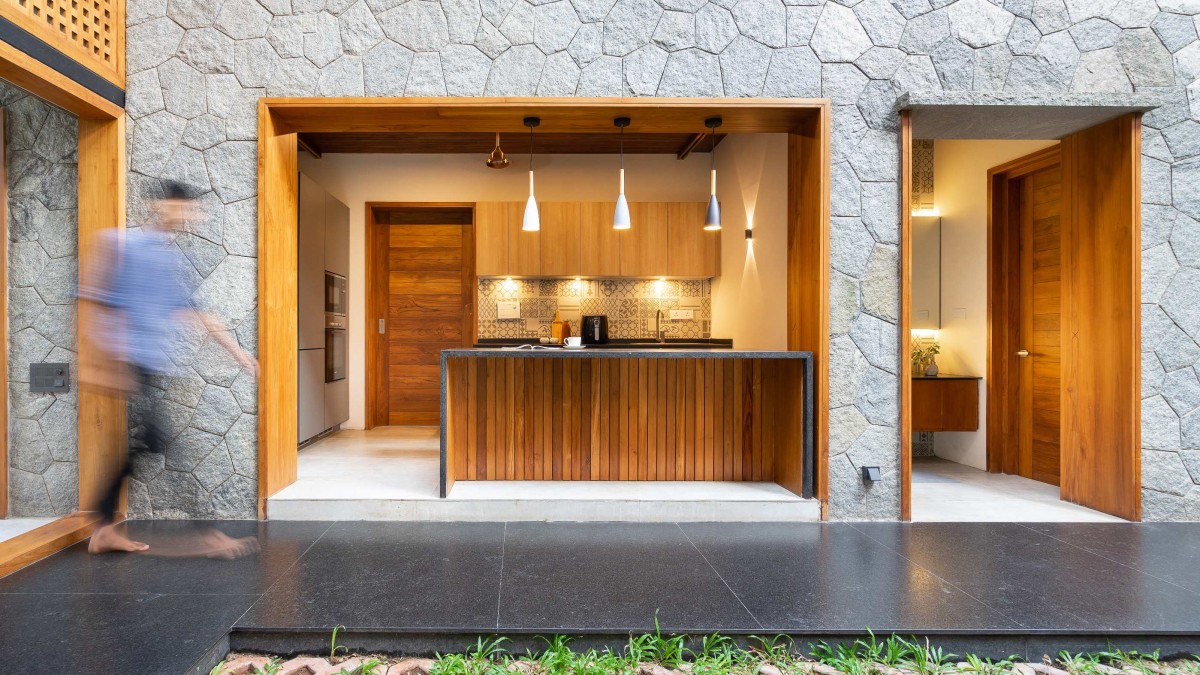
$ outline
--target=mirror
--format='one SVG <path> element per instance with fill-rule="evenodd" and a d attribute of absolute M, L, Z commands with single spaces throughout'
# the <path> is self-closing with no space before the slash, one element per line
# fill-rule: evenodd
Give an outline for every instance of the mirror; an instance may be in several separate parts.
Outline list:
<path fill-rule="evenodd" d="M 911 329 L 936 330 L 940 328 L 941 290 L 940 278 L 941 236 L 941 218 L 933 216 L 914 216 L 911 218 L 912 240 Z"/>

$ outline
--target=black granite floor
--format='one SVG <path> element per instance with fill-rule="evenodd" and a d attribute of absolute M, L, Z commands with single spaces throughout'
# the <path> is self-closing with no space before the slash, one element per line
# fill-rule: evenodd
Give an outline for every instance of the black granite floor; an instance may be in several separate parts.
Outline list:
<path fill-rule="evenodd" d="M 693 633 L 843 635 L 864 631 L 986 636 L 1011 643 L 1034 636 L 1147 636 L 1147 641 L 1200 637 L 1200 524 L 762 524 L 364 523 L 223 522 L 215 525 L 232 536 L 260 536 L 262 554 L 233 562 L 131 555 L 88 556 L 82 544 L 0 580 L 0 664 L 26 663 L 21 672 L 185 673 L 220 648 L 226 636 L 298 635 L 325 641 L 332 626 L 345 625 L 348 635 L 522 633 L 620 634 L 653 629 L 655 614 L 665 630 Z M 131 534 L 155 545 L 189 530 L 191 523 L 130 522 Z"/>

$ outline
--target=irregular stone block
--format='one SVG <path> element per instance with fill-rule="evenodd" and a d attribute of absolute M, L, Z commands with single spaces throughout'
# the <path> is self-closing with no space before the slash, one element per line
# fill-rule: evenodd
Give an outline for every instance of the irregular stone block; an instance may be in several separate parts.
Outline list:
<path fill-rule="evenodd" d="M 400 5 L 378 15 L 378 22 L 386 35 L 401 45 L 415 51 L 436 51 L 447 45 L 450 40 L 446 16 L 438 3 L 427 0 L 415 0 Z"/>
<path fill-rule="evenodd" d="M 871 39 L 851 9 L 833 3 L 825 5 L 809 44 L 818 57 L 824 62 L 852 62 L 872 47 Z"/>

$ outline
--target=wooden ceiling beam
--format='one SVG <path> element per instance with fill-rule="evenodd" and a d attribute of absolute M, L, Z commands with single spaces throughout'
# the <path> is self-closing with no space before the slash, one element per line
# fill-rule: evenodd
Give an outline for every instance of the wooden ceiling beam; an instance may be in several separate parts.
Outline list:
<path fill-rule="evenodd" d="M 702 141 L 710 135 L 707 133 L 697 133 L 689 139 L 687 143 L 677 152 L 677 159 L 682 160 L 693 152 L 711 152 L 724 138 L 726 134 L 717 134 L 713 140 L 710 147 L 705 147 Z"/>
<path fill-rule="evenodd" d="M 486 155 L 495 144 L 494 133 L 484 132 L 349 132 L 330 133 L 319 132 L 299 134 L 301 148 L 321 154 L 336 153 L 405 154 L 473 154 Z M 608 133 L 576 133 L 538 134 L 535 146 L 538 153 L 555 154 L 616 155 L 621 145 L 616 134 Z M 693 133 L 626 133 L 624 141 L 625 154 L 644 154 L 677 155 L 680 148 L 691 141 Z M 513 133 L 501 135 L 501 147 L 507 155 L 520 155 L 529 153 L 529 134 Z M 694 151 L 706 153 L 709 149 L 708 143 L 701 143 Z"/>
<path fill-rule="evenodd" d="M 315 159 L 321 159 L 322 153 L 314 145 L 308 137 L 298 135 L 297 142 L 300 149 L 303 150 L 309 154 Z"/>
<path fill-rule="evenodd" d="M 633 121 L 626 133 L 697 133 L 704 130 L 704 119 L 713 116 L 723 117 L 723 133 L 790 133 L 829 104 L 817 99 L 527 98 L 486 98 L 446 97 L 442 98 L 270 98 L 262 99 L 280 125 L 293 132 L 482 132 L 527 133 L 522 120 L 528 115 L 542 118 L 538 133 L 611 133 L 615 116 L 629 116 Z"/>

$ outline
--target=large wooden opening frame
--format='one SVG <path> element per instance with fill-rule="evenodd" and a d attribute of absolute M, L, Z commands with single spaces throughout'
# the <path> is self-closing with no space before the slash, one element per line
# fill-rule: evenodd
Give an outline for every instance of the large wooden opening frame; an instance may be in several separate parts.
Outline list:
<path fill-rule="evenodd" d="M 0 43 L 0 77 L 78 116 L 78 274 L 85 278 L 99 261 L 93 252 L 96 235 L 105 229 L 125 227 L 126 143 L 124 110 L 40 62 L 6 44 Z M 78 453 L 79 511 L 0 544 L 0 577 L 90 535 L 98 516 L 89 511 L 95 507 L 104 479 L 119 468 L 126 437 L 125 400 L 82 389 L 78 391 Z M 80 373 L 96 364 L 99 351 L 82 331 L 77 336 L 78 366 Z M 0 486 L 7 484 L 7 438 L 0 438 L 0 459 L 4 463 Z M 87 326 L 87 303 L 79 302 L 77 326 Z M 7 368 L 0 369 L 0 389 L 8 391 Z M 0 356 L 6 364 L 7 337 L 0 344 Z M 0 298 L 0 315 L 7 312 L 6 302 Z M 4 246 L 0 242 L 0 259 L 7 260 Z"/>
<path fill-rule="evenodd" d="M 816 494 L 823 504 L 828 500 L 827 470 L 829 303 L 829 170 L 830 103 L 826 100 L 794 99 L 456 98 L 265 98 L 260 100 L 258 149 L 259 277 L 259 515 L 266 516 L 266 498 L 295 481 L 297 473 L 296 385 L 297 381 L 296 255 L 298 134 L 305 132 L 480 132 L 527 133 L 521 121 L 528 115 L 540 116 L 544 133 L 612 133 L 612 118 L 623 114 L 632 117 L 639 133 L 704 132 L 703 119 L 717 114 L 723 117 L 722 133 L 788 133 L 788 259 L 787 330 L 789 350 L 813 351 L 816 362 L 815 390 Z"/>
<path fill-rule="evenodd" d="M 1141 520 L 1141 171 L 1141 113 L 1129 113 L 1064 136 L 1058 147 L 1062 165 L 1061 267 L 1061 499 L 1133 521 Z M 1002 192 L 995 188 L 995 169 L 988 175 L 988 325 L 987 427 L 990 472 L 1004 470 L 991 448 L 1015 443 L 1010 407 L 1014 387 L 997 352 L 1013 353 L 1009 330 L 1010 314 L 1001 293 L 1009 268 L 1000 220 L 1003 214 Z M 900 346 L 906 368 L 910 352 L 911 252 L 912 110 L 901 111 L 901 279 Z M 911 439 L 911 379 L 901 376 L 901 519 L 911 520 L 912 474 Z"/>

